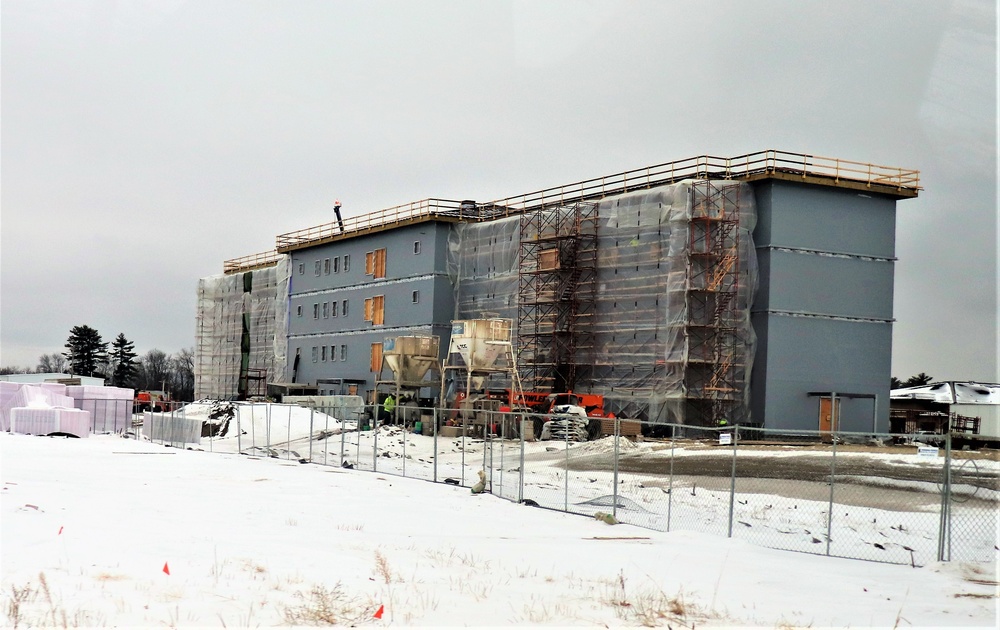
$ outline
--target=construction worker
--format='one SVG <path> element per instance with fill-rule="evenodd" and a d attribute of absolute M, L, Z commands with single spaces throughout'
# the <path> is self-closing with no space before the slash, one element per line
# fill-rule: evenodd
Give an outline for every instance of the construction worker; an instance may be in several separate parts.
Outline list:
<path fill-rule="evenodd" d="M 396 402 L 393 396 L 390 393 L 385 399 L 383 403 L 383 408 L 385 413 L 388 417 L 387 420 L 391 422 L 393 413 L 396 407 Z"/>
<path fill-rule="evenodd" d="M 729 424 L 727 419 L 723 417 L 718 420 L 718 427 L 721 428 L 726 428 L 730 425 Z"/>

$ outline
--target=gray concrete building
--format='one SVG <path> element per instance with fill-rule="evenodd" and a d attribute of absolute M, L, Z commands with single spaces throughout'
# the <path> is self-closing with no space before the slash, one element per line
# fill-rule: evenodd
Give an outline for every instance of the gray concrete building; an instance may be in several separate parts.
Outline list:
<path fill-rule="evenodd" d="M 918 172 L 773 150 L 731 158 L 700 156 L 486 203 L 430 199 L 278 236 L 275 252 L 225 262 L 225 276 L 237 276 L 281 260 L 289 271 L 283 306 L 287 325 L 273 337 L 284 335 L 286 364 L 267 378 L 317 385 L 321 393 L 371 394 L 381 366 L 380 347 L 387 336 L 439 335 L 443 360 L 452 320 L 496 315 L 514 320 L 520 373 L 535 390 L 568 388 L 603 395 L 607 411 L 651 421 L 710 427 L 720 420 L 783 429 L 887 430 L 892 327 L 892 301 L 896 202 L 919 194 Z M 211 372 L 213 350 L 230 342 L 208 344 L 200 369 Z M 214 320 L 201 309 L 219 308 L 199 303 L 199 320 Z M 207 331 L 214 338 L 238 338 Z"/>

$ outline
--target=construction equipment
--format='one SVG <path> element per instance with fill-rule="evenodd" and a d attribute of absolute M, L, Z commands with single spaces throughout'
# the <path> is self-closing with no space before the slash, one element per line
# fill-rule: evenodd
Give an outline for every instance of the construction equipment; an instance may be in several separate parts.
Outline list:
<path fill-rule="evenodd" d="M 149 411 L 158 412 L 171 411 L 175 403 L 170 397 L 169 393 L 159 390 L 144 390 L 138 392 L 134 400 L 133 409 L 133 413 L 139 413 Z"/>

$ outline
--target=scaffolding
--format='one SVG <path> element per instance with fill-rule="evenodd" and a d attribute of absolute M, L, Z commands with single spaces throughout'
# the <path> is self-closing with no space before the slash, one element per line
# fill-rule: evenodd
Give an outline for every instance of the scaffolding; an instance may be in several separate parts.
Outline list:
<path fill-rule="evenodd" d="M 740 278 L 740 202 L 741 186 L 702 179 L 691 184 L 691 213 L 689 228 L 687 300 L 688 308 L 687 330 L 688 350 L 685 388 L 688 404 L 686 423 L 698 425 L 717 425 L 722 421 L 744 420 L 745 415 L 740 407 L 742 389 L 746 384 L 746 358 L 742 351 L 741 318 L 739 298 Z"/>
<path fill-rule="evenodd" d="M 288 312 L 288 292 L 291 265 L 288 255 L 277 255 L 271 264 L 259 268 L 207 277 L 199 280 L 197 298 L 195 365 L 195 397 L 227 400 L 262 395 L 267 375 L 283 375 L 286 367 Z"/>
<path fill-rule="evenodd" d="M 520 247 L 518 273 L 517 361 L 522 382 L 528 391 L 551 392 L 573 391 L 581 383 L 589 379 L 588 367 L 593 360 L 597 278 L 597 203 L 581 202 L 570 206 L 525 213 L 520 218 Z"/>
<path fill-rule="evenodd" d="M 757 280 L 755 252 L 751 235 L 756 220 L 753 193 L 744 181 L 692 180 L 586 202 L 562 203 L 496 221 L 457 225 L 450 238 L 449 272 L 455 287 L 456 319 L 489 316 L 513 317 L 518 369 L 527 391 L 572 391 L 604 395 L 604 409 L 622 417 L 695 425 L 712 425 L 723 417 L 732 422 L 748 419 L 749 373 L 756 344 L 749 315 Z"/>

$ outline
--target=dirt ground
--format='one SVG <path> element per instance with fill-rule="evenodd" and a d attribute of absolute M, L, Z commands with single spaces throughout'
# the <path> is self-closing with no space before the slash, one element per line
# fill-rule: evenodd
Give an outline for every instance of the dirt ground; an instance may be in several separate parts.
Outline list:
<path fill-rule="evenodd" d="M 940 503 L 940 485 L 943 481 L 943 457 L 916 465 L 902 460 L 887 461 L 883 458 L 857 456 L 852 453 L 888 454 L 895 453 L 913 455 L 915 447 L 872 447 L 856 445 L 837 445 L 838 453 L 851 452 L 851 456 L 837 458 L 834 469 L 831 445 L 796 446 L 799 456 L 767 457 L 766 452 L 788 453 L 788 446 L 760 445 L 740 446 L 736 460 L 736 492 L 742 493 L 776 494 L 790 498 L 825 501 L 830 497 L 830 475 L 836 479 L 836 502 L 894 510 L 930 509 Z M 653 457 L 634 452 L 621 453 L 618 472 L 648 475 L 643 481 L 643 486 L 667 488 L 672 473 L 674 486 L 705 488 L 709 490 L 729 491 L 733 462 L 732 455 L 719 453 L 717 444 L 685 444 L 686 455 L 672 459 L 663 450 L 669 451 L 669 445 L 653 449 L 661 456 Z M 995 467 L 979 466 L 978 461 L 997 461 L 1000 453 L 992 452 L 956 452 L 951 471 L 951 480 L 958 499 L 995 507 L 996 491 L 1000 491 L 1000 477 Z M 613 455 L 605 453 L 570 457 L 568 468 L 575 471 L 598 470 L 607 471 L 613 469 Z M 700 447 L 707 451 L 704 455 L 695 454 Z"/>

